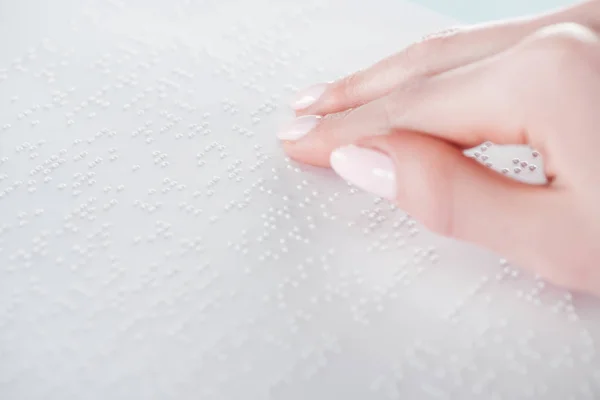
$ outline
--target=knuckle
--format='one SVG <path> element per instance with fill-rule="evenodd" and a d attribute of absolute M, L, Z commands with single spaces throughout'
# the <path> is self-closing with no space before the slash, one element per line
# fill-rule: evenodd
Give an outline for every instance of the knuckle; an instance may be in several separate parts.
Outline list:
<path fill-rule="evenodd" d="M 347 100 L 356 98 L 359 94 L 364 84 L 361 71 L 358 71 L 341 79 L 336 86 L 337 86 L 337 90 L 334 91 L 335 95 L 337 101 L 346 102 Z"/>
<path fill-rule="evenodd" d="M 570 72 L 565 77 L 573 76 L 573 72 L 579 72 L 583 69 L 589 71 L 591 66 L 595 71 L 600 71 L 600 41 L 598 35 L 590 29 L 582 25 L 573 23 L 564 23 L 544 27 L 533 34 L 526 42 L 526 49 L 534 53 L 538 60 L 537 64 L 542 63 L 543 70 L 551 74 Z"/>
<path fill-rule="evenodd" d="M 430 67 L 428 60 L 433 59 L 433 56 L 443 50 L 451 42 L 456 31 L 454 29 L 453 31 L 449 31 L 444 34 L 436 34 L 426 37 L 421 40 L 410 45 L 398 54 L 401 64 L 405 70 L 409 73 L 415 74 L 424 73 L 428 71 Z"/>
<path fill-rule="evenodd" d="M 515 50 L 514 57 L 505 57 L 501 68 L 505 77 L 511 80 L 509 84 L 514 86 L 514 91 L 522 97 L 522 102 L 528 106 L 530 124 L 536 124 L 536 127 L 530 127 L 532 131 L 548 131 L 547 126 L 554 117 L 560 115 L 560 111 L 564 109 L 564 99 L 569 98 L 578 101 L 589 98 L 590 84 L 600 80 L 600 42 L 596 38 L 596 34 L 583 26 L 575 24 L 561 24 L 546 27 L 536 32 L 526 39 Z M 541 116 L 538 110 L 540 101 L 544 102 L 547 117 Z"/>
<path fill-rule="evenodd" d="M 548 25 L 539 29 L 530 36 L 536 40 L 547 40 L 560 41 L 573 44 L 574 43 L 598 43 L 598 35 L 593 30 L 582 24 L 571 22 L 565 22 L 561 23 Z"/>
<path fill-rule="evenodd" d="M 387 126 L 394 128 L 400 128 L 404 126 L 404 123 L 412 113 L 415 113 L 419 104 L 423 104 L 422 100 L 424 100 L 427 81 L 426 77 L 414 77 L 404 82 L 395 89 L 387 98 L 383 105 Z"/>
<path fill-rule="evenodd" d="M 404 81 L 409 84 L 402 84 L 410 89 L 410 81 L 436 73 L 436 64 L 435 60 L 439 59 L 439 54 L 451 48 L 456 36 L 462 31 L 457 28 L 452 28 L 425 37 L 420 41 L 411 44 L 401 51 L 388 58 L 381 61 L 379 65 L 387 67 L 382 69 L 401 69 L 404 77 Z M 369 76 L 374 72 L 371 70 L 362 70 L 347 76 L 335 82 L 332 96 L 336 102 L 345 103 L 354 103 L 356 99 L 360 99 L 362 94 L 369 91 L 367 87 L 370 83 Z M 354 104 L 357 106 L 362 104 Z"/>

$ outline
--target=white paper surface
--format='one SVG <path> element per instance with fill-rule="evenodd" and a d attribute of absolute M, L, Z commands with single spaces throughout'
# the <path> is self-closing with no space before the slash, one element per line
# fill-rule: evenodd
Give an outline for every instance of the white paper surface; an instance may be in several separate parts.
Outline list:
<path fill-rule="evenodd" d="M 1 399 L 445 399 L 598 398 L 600 367 L 595 347 L 600 334 L 596 302 L 545 285 L 489 253 L 432 236 L 400 210 L 349 187 L 328 171 L 303 167 L 285 160 L 274 133 L 290 114 L 285 105 L 296 89 L 365 67 L 429 33 L 456 23 L 403 1 L 270 1 L 266 0 L 162 1 L 36 1 L 0 2 L 0 395 Z M 522 168 L 522 179 L 540 179 L 528 166 L 538 163 L 528 150 L 506 153 L 494 146 L 480 153 L 496 168 Z"/>

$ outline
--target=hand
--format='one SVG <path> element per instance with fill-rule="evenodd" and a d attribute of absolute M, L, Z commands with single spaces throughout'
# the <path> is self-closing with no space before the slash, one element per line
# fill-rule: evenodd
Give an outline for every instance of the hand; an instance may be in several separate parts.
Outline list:
<path fill-rule="evenodd" d="M 458 30 L 426 39 L 366 69 L 336 82 L 314 86 L 299 94 L 294 103 L 298 118 L 279 135 L 289 156 L 298 161 L 320 166 L 331 166 L 343 178 L 366 190 L 393 201 L 434 232 L 483 246 L 539 274 L 551 282 L 570 289 L 600 294 L 600 68 L 600 40 L 593 28 L 600 28 L 600 2 L 592 1 L 558 12 L 533 18 Z M 541 152 L 548 181 L 546 185 L 530 185 L 510 179 L 465 156 L 463 151 L 486 141 L 501 144 L 527 144 Z"/>

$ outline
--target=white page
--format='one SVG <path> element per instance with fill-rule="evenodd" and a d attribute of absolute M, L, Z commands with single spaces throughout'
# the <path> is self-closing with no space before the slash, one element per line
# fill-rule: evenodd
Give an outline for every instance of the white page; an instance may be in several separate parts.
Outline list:
<path fill-rule="evenodd" d="M 0 3 L 0 256 L 0 398 L 5 399 L 459 399 L 589 398 L 599 395 L 600 370 L 594 343 L 599 336 L 597 303 L 548 286 L 485 251 L 434 236 L 391 205 L 349 187 L 329 171 L 303 167 L 285 159 L 274 133 L 291 114 L 285 105 L 296 89 L 360 69 L 422 37 L 457 22 L 402 1 L 233 1 L 28 1 Z M 524 169 L 516 176 L 534 180 L 541 176 L 519 162 L 539 165 L 528 150 L 504 153 L 494 145 L 485 152 L 494 168 Z"/>

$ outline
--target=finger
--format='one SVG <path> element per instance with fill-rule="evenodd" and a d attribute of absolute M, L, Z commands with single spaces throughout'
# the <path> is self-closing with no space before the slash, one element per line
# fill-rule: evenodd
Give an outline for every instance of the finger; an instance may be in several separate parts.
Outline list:
<path fill-rule="evenodd" d="M 377 135 L 390 133 L 390 128 L 385 115 L 385 109 L 381 108 L 375 101 L 359 108 L 340 113 L 327 115 L 323 117 L 316 115 L 307 115 L 298 117 L 278 133 L 278 138 L 283 141 L 284 151 L 292 158 L 301 162 L 317 166 L 329 167 L 329 155 L 333 149 L 342 145 L 351 143 L 369 134 Z"/>
<path fill-rule="evenodd" d="M 432 36 L 410 46 L 404 50 L 386 58 L 365 69 L 328 84 L 318 84 L 300 91 L 292 101 L 291 106 L 300 115 L 313 114 L 324 115 L 338 112 L 357 107 L 387 94 L 404 81 L 420 76 L 430 76 L 472 62 L 506 48 L 522 37 L 526 24 L 519 23 L 514 25 L 456 29 L 447 30 L 442 34 Z"/>
<path fill-rule="evenodd" d="M 386 134 L 398 129 L 415 131 L 435 136 L 465 148 L 473 147 L 487 140 L 500 144 L 530 144 L 544 153 L 547 146 L 558 145 L 548 138 L 556 137 L 574 129 L 592 129 L 600 123 L 597 113 L 590 110 L 597 103 L 600 90 L 597 69 L 589 64 L 600 55 L 595 34 L 585 27 L 573 24 L 562 24 L 543 29 L 518 45 L 491 58 L 431 77 L 408 82 L 388 95 L 345 113 L 340 118 L 322 119 L 300 139 L 287 141 L 284 147 L 288 154 L 296 160 L 316 165 L 327 165 L 330 152 L 335 148 L 366 136 Z M 553 167 L 550 161 L 546 167 Z"/>
<path fill-rule="evenodd" d="M 335 150 L 331 155 L 331 166 L 342 178 L 358 187 L 374 194 L 391 200 L 432 231 L 445 236 L 476 244 L 509 258 L 513 262 L 531 268 L 545 275 L 552 275 L 553 271 L 545 267 L 538 255 L 543 245 L 534 242 L 548 236 L 543 234 L 552 218 L 549 214 L 562 199 L 562 193 L 551 188 L 527 185 L 511 180 L 484 167 L 463 155 L 461 150 L 448 143 L 432 137 L 410 132 L 399 134 L 369 138 Z M 564 277 L 552 276 L 565 282 Z"/>
<path fill-rule="evenodd" d="M 382 60 L 370 67 L 329 84 L 317 84 L 299 92 L 293 100 L 291 106 L 300 115 L 314 114 L 323 115 L 334 113 L 357 107 L 387 94 L 403 82 L 417 77 L 430 76 L 472 63 L 498 53 L 512 46 L 539 28 L 581 14 L 580 7 L 570 8 L 560 12 L 516 20 L 492 23 L 463 28 L 454 28 L 432 35 L 400 52 Z"/>

